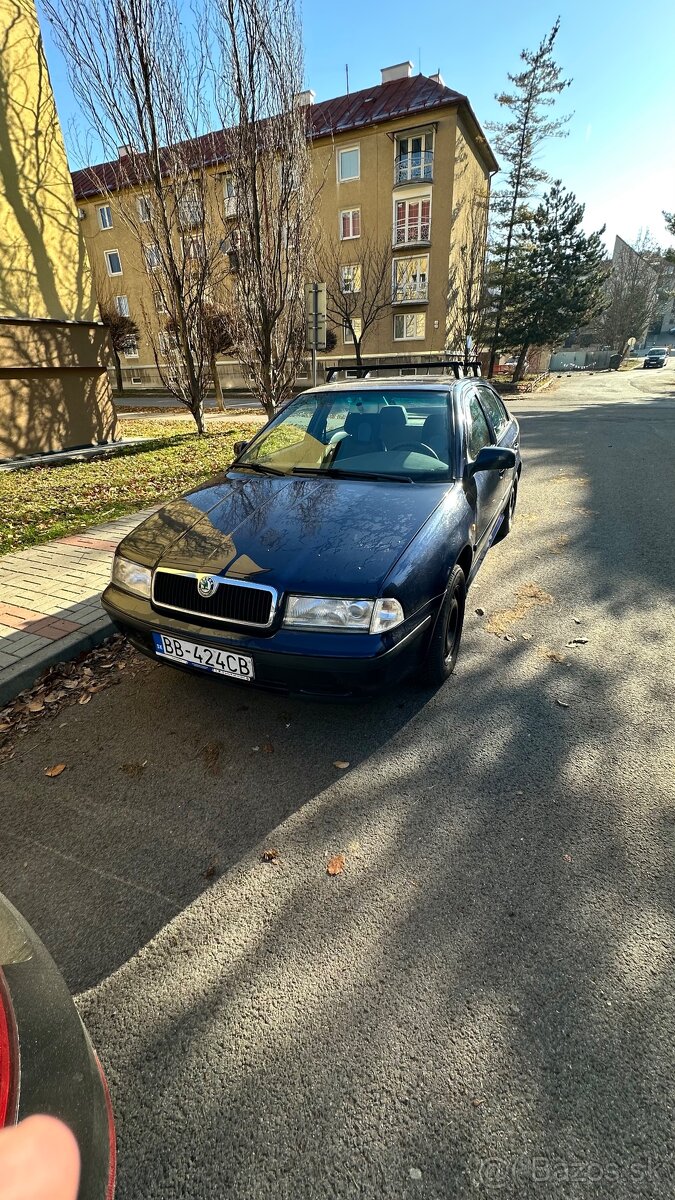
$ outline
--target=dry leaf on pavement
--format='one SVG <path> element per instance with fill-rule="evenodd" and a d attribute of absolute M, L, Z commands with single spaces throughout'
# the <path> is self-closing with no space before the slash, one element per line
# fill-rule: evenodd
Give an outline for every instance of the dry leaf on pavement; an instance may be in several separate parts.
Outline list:
<path fill-rule="evenodd" d="M 572 856 L 568 853 L 566 853 L 562 855 L 563 859 L 566 863 L 570 863 L 573 861 Z"/>
<path fill-rule="evenodd" d="M 61 763 L 45 769 L 44 773 L 47 777 L 52 778 L 59 776 L 66 768 L 66 763 Z"/>
<path fill-rule="evenodd" d="M 30 713 L 36 713 L 40 712 L 44 710 L 44 703 L 41 699 L 37 698 L 28 702 L 27 708 Z"/>
<path fill-rule="evenodd" d="M 272 743 L 268 742 L 262 745 L 262 751 L 269 754 L 274 753 L 274 748 Z"/>
<path fill-rule="evenodd" d="M 334 767 L 340 770 L 344 770 L 348 768 L 351 764 L 347 761 L 342 760 L 338 760 L 333 763 Z"/>
<path fill-rule="evenodd" d="M 329 876 L 335 876 L 343 872 L 345 864 L 345 856 L 341 854 L 335 854 L 328 862 L 326 870 Z"/>
<path fill-rule="evenodd" d="M 267 848 L 262 851 L 261 855 L 261 859 L 263 862 L 272 864 L 277 863 L 279 856 L 279 851 L 275 848 Z"/>
<path fill-rule="evenodd" d="M 565 708 L 569 708 L 569 703 L 565 701 L 560 699 L 556 699 L 556 703 L 561 707 Z"/>

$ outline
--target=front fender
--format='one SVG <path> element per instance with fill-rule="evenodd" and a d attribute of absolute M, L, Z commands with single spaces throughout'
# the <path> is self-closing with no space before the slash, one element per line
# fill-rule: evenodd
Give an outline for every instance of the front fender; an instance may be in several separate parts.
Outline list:
<path fill-rule="evenodd" d="M 406 548 L 385 580 L 383 594 L 398 599 L 403 607 L 407 620 L 431 605 L 435 607 L 444 594 L 451 571 L 463 549 L 472 542 L 471 532 L 474 516 L 461 485 L 457 485 L 448 494 L 427 520 Z"/>

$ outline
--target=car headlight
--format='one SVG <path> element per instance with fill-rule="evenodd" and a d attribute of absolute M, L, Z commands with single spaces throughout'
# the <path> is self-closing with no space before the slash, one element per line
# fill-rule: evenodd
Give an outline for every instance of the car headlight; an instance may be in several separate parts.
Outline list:
<path fill-rule="evenodd" d="M 354 598 L 288 595 L 283 624 L 288 627 L 303 628 L 319 628 L 352 632 L 376 633 L 393 628 L 404 620 L 403 610 L 398 601 L 391 599 L 373 600 Z"/>
<path fill-rule="evenodd" d="M 113 561 L 112 580 L 119 587 L 131 593 L 149 599 L 151 594 L 151 583 L 152 573 L 150 569 L 137 563 L 116 554 Z"/>

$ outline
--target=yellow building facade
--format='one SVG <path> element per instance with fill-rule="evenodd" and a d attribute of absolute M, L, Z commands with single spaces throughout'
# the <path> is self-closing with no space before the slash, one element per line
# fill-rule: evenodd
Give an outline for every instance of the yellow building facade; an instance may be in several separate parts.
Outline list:
<path fill-rule="evenodd" d="M 93 282 L 73 198 L 72 184 L 45 59 L 33 0 L 0 0 L 0 423 L 0 459 L 104 441 L 114 438 L 115 418 L 106 371 L 109 350 L 106 329 L 97 321 Z"/>
<path fill-rule="evenodd" d="M 298 99 L 308 105 L 313 171 L 318 193 L 316 226 L 330 243 L 344 269 L 345 286 L 357 291 L 366 246 L 386 246 L 390 257 L 391 303 L 366 334 L 361 348 L 364 362 L 385 356 L 402 359 L 440 357 L 448 352 L 448 286 L 472 195 L 489 196 L 490 180 L 498 166 L 466 98 L 446 86 L 440 76 L 412 76 L 412 63 L 382 69 L 381 81 L 372 88 L 316 104 L 308 91 Z M 125 385 L 142 387 L 158 383 L 152 347 L 167 318 L 157 307 L 146 253 L 123 215 L 133 197 L 114 191 L 115 163 L 102 163 L 73 174 L 73 185 L 100 299 L 138 322 L 140 339 L 123 358 Z M 235 211 L 237 201 L 227 196 L 227 163 L 213 165 L 213 189 L 220 193 L 212 211 Z M 333 321 L 337 344 L 325 361 L 348 360 L 355 354 L 349 328 Z M 240 382 L 236 365 L 225 360 L 219 368 L 224 384 Z"/>

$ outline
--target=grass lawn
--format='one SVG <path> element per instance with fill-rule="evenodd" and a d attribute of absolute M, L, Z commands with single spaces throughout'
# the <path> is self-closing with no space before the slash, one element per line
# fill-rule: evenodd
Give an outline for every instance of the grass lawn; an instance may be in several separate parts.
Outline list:
<path fill-rule="evenodd" d="M 195 486 L 231 462 L 233 442 L 252 435 L 263 421 L 253 416 L 245 423 L 234 422 L 227 417 L 209 419 L 207 437 L 199 438 L 184 421 L 120 420 L 122 437 L 145 436 L 154 439 L 140 448 L 130 448 L 111 458 L 63 466 L 35 467 L 0 474 L 0 554 L 80 531 L 87 527 L 177 496 Z"/>

